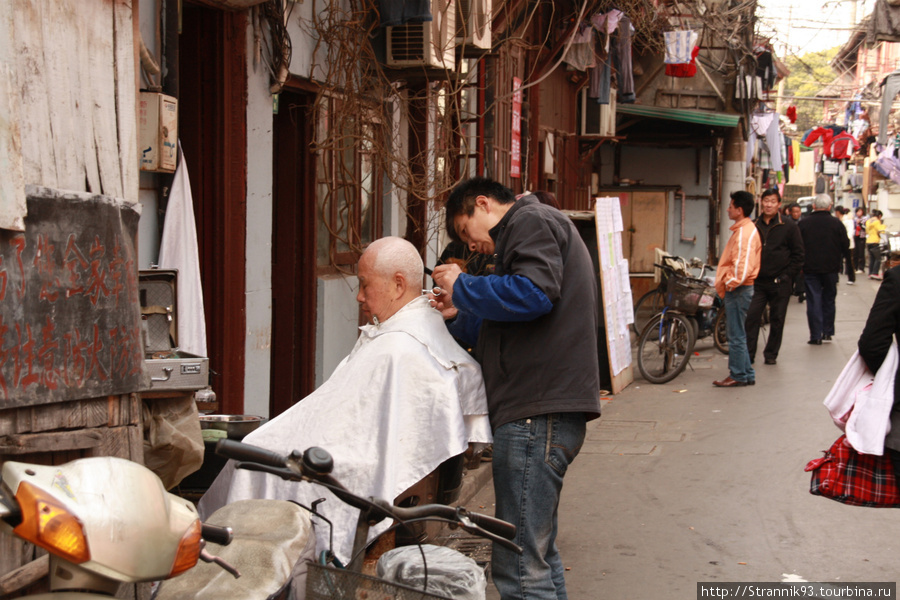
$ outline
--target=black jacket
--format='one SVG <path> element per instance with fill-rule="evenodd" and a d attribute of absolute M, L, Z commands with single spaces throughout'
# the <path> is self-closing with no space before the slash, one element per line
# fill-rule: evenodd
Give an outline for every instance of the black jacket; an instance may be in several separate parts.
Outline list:
<path fill-rule="evenodd" d="M 762 245 L 760 269 L 756 280 L 770 281 L 776 278 L 787 278 L 795 280 L 804 265 L 804 244 L 798 227 L 792 219 L 784 217 L 777 213 L 767 225 L 762 214 L 755 221 Z"/>
<path fill-rule="evenodd" d="M 884 280 L 879 289 L 858 344 L 860 356 L 872 372 L 877 372 L 885 359 L 892 342 L 895 338 L 900 339 L 900 267 L 894 267 L 885 271 Z M 900 450 L 900 389 L 900 368 L 894 380 L 894 403 L 891 415 L 891 429 L 886 439 L 886 446 L 896 450 Z"/>
<path fill-rule="evenodd" d="M 599 327 L 598 280 L 589 251 L 569 217 L 555 209 L 540 203 L 535 196 L 527 196 L 517 201 L 489 233 L 495 241 L 495 276 L 521 275 L 526 277 L 546 295 L 553 305 L 551 312 L 530 321 L 483 321 L 474 356 L 481 363 L 488 401 L 489 415 L 493 428 L 515 420 L 557 412 L 584 412 L 590 419 L 600 415 L 599 388 L 598 331 Z"/>
<path fill-rule="evenodd" d="M 805 256 L 803 270 L 804 274 L 815 274 L 840 273 L 843 258 L 850 259 L 849 238 L 844 224 L 838 219 L 825 210 L 817 210 L 802 219 L 798 225 L 802 238 L 805 250 Z"/>

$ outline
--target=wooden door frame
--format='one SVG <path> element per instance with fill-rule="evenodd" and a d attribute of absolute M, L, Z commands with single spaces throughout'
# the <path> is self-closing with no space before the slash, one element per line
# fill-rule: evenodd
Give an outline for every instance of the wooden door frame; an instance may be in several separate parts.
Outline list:
<path fill-rule="evenodd" d="M 277 144 L 273 153 L 273 206 L 272 281 L 273 299 L 272 312 L 273 326 L 269 410 L 270 418 L 276 416 L 313 391 L 315 386 L 316 318 L 317 279 L 316 250 L 317 211 L 315 157 L 310 146 L 315 134 L 315 92 L 291 80 L 283 91 L 308 102 L 307 122 L 297 125 L 305 130 L 306 146 L 294 144 L 302 141 L 293 136 L 288 140 L 282 139 L 277 135 L 279 117 L 284 118 L 284 112 L 289 110 L 287 95 L 279 98 L 279 115 L 273 117 L 273 145 Z M 290 190 L 279 188 L 279 169 L 291 169 L 291 165 L 299 165 L 300 198 L 290 198 L 278 196 L 298 189 L 298 182 L 285 181 Z M 292 286 L 285 292 L 292 301 L 289 323 L 279 322 L 278 316 L 281 309 L 276 306 L 279 293 L 278 286 Z M 290 232 L 281 232 L 292 237 L 287 240 L 278 238 L 279 225 L 285 225 L 288 220 Z M 280 256 L 284 263 L 276 270 L 276 253 L 288 248 L 290 256 Z M 280 338 L 285 328 L 290 329 L 286 338 Z M 302 309 L 304 297 L 309 304 L 306 310 Z M 282 215 L 282 209 L 290 213 Z"/>
<path fill-rule="evenodd" d="M 207 9 L 214 18 L 205 46 L 198 42 L 201 53 L 209 60 L 197 55 L 191 57 L 208 71 L 204 79 L 212 89 L 204 90 L 203 100 L 192 103 L 185 97 L 186 81 L 192 78 L 180 71 L 179 126 L 187 134 L 185 126 L 192 121 L 205 124 L 205 130 L 198 123 L 192 145 L 187 143 L 184 152 L 194 178 L 192 185 L 197 225 L 211 370 L 216 373 L 209 380 L 217 394 L 220 413 L 241 415 L 244 411 L 246 316 L 246 244 L 247 138 L 246 129 L 247 87 L 246 12 L 219 11 Z M 204 84 L 198 81 L 193 83 L 194 89 Z"/>

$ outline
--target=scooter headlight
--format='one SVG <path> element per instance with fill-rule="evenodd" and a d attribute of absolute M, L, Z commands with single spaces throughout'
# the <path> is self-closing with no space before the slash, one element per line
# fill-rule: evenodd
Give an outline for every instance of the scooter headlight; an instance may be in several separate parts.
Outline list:
<path fill-rule="evenodd" d="M 49 551 L 75 564 L 83 563 L 89 560 L 91 555 L 82 522 L 51 496 L 27 482 L 20 482 L 16 494 L 16 499 L 21 509 L 22 521 L 13 531 L 17 536 Z"/>

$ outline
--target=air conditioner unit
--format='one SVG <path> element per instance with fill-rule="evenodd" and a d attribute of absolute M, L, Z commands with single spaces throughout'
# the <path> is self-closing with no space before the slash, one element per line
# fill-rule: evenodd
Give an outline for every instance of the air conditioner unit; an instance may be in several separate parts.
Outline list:
<path fill-rule="evenodd" d="M 410 23 L 398 26 L 387 27 L 387 67 L 428 67 L 453 70 L 455 66 L 456 0 L 432 0 L 431 4 L 432 22 Z"/>
<path fill-rule="evenodd" d="M 476 57 L 491 49 L 492 0 L 457 0 L 457 28 L 456 41 L 463 51 L 463 56 L 468 57 L 472 55 Z"/>

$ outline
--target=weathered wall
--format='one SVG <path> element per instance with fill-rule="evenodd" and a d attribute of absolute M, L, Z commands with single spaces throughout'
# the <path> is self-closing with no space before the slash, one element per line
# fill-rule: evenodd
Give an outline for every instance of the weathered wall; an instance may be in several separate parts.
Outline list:
<path fill-rule="evenodd" d="M 42 185 L 50 188 L 107 195 L 133 203 L 138 201 L 137 109 L 135 69 L 136 55 L 133 37 L 132 4 L 126 0 L 104 1 L 60 0 L 52 3 L 23 0 L 6 0 L 0 22 L 0 56 L 4 56 L 0 82 L 0 146 L 5 148 L 4 181 L 0 198 L 0 227 L 21 229 L 24 212 L 24 184 Z"/>
<path fill-rule="evenodd" d="M 272 202 L 273 174 L 273 121 L 272 96 L 269 92 L 270 79 L 268 70 L 260 67 L 254 69 L 251 64 L 248 68 L 247 137 L 247 183 L 246 300 L 245 376 L 244 381 L 244 410 L 246 414 L 268 416 L 270 389 L 270 364 L 272 313 L 272 244 L 273 206 Z M 253 30 L 250 21 L 247 33 L 248 56 L 252 61 Z M 295 55 L 298 50 L 295 43 Z"/>

